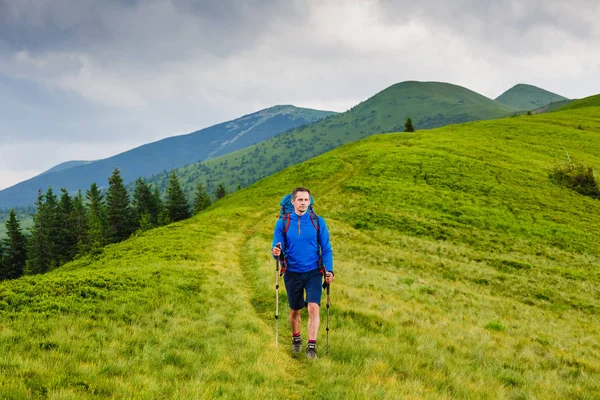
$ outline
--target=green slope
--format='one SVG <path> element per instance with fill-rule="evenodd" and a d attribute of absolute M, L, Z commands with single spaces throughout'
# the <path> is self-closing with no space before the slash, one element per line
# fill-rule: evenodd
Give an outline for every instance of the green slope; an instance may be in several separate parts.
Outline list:
<path fill-rule="evenodd" d="M 178 169 L 178 174 L 188 195 L 192 196 L 197 183 L 202 181 L 212 194 L 219 183 L 223 183 L 230 191 L 238 185 L 246 186 L 262 178 L 339 146 L 378 133 L 402 131 L 405 120 L 410 116 L 416 129 L 426 129 L 451 124 L 483 119 L 492 119 L 508 115 L 513 111 L 505 106 L 465 88 L 447 83 L 410 81 L 393 85 L 344 113 L 331 116 L 313 124 L 281 134 L 269 140 L 228 155 Z M 164 190 L 168 181 L 168 171 L 148 179 L 150 183 L 154 183 Z"/>
<path fill-rule="evenodd" d="M 533 110 L 550 103 L 566 100 L 568 99 L 559 95 L 531 85 L 522 84 L 518 84 L 505 92 L 495 100 L 508 106 L 517 111 L 526 110 Z"/>
<path fill-rule="evenodd" d="M 600 107 L 600 94 L 598 94 L 574 101 L 559 109 L 562 111 L 565 110 L 572 110 L 581 108 L 592 107 Z"/>
<path fill-rule="evenodd" d="M 381 125 L 381 129 L 374 129 L 380 132 L 402 131 L 405 119 L 410 116 L 416 129 L 427 129 L 450 124 L 476 120 L 497 118 L 508 115 L 511 110 L 484 96 L 463 87 L 447 83 L 407 81 L 393 85 L 352 109 L 347 115 L 342 114 L 338 117 L 343 121 L 350 121 L 363 118 L 373 120 L 373 127 L 377 128 Z M 385 121 L 390 119 L 397 119 L 397 124 L 390 129 L 389 124 Z M 375 116 L 367 115 L 374 112 Z"/>
<path fill-rule="evenodd" d="M 533 114 L 538 114 L 548 112 L 556 111 L 560 109 L 566 105 L 575 101 L 577 100 L 568 99 L 564 100 L 550 103 L 545 105 L 541 107 L 536 108 L 535 110 L 531 110 L 532 115 Z"/>
<path fill-rule="evenodd" d="M 343 147 L 286 170 L 223 199 L 193 219 L 153 230 L 108 248 L 96 258 L 82 258 L 48 274 L 0 284 L 0 398 L 163 398 L 167 399 L 262 398 L 589 399 L 600 397 L 600 290 L 600 203 L 550 183 L 548 173 L 565 152 L 600 167 L 600 117 L 594 109 L 586 109 L 450 126 L 436 130 L 375 136 Z M 314 189 L 317 211 L 327 219 L 335 252 L 336 280 L 332 289 L 330 352 L 324 355 L 324 325 L 319 340 L 320 358 L 314 362 L 290 357 L 284 311 L 280 327 L 282 346 L 274 346 L 274 302 L 275 266 L 268 250 L 280 198 L 298 184 Z"/>

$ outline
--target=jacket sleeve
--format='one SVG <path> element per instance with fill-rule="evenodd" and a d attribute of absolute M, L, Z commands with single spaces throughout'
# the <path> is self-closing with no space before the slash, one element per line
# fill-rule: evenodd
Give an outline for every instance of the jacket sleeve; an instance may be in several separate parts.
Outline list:
<path fill-rule="evenodd" d="M 319 229 L 320 241 L 322 253 L 322 257 L 325 268 L 328 272 L 333 272 L 333 262 L 332 247 L 330 242 L 330 238 L 327 226 L 325 220 L 319 216 L 320 222 Z"/>
<path fill-rule="evenodd" d="M 282 250 L 284 246 L 283 233 L 283 228 L 282 219 L 278 219 L 275 225 L 274 231 L 274 235 L 272 243 L 271 249 L 275 247 L 277 243 L 281 243 Z M 273 258 L 276 259 L 275 255 Z"/>

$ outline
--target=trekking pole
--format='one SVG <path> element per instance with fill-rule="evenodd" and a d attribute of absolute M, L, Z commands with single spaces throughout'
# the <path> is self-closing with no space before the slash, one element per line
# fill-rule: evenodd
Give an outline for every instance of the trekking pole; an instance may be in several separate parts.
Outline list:
<path fill-rule="evenodd" d="M 329 284 L 325 282 L 323 284 L 323 288 L 326 288 L 327 298 L 326 309 L 327 307 L 326 328 L 326 354 L 328 353 L 329 349 L 328 341 L 329 335 L 329 310 L 331 305 L 330 294 L 330 284 Z"/>
<path fill-rule="evenodd" d="M 279 306 L 279 300 L 278 302 L 279 296 L 278 294 L 279 290 L 279 259 L 277 259 L 276 262 L 276 309 L 275 313 L 276 327 L 276 347 L 278 347 L 278 326 Z"/>
<path fill-rule="evenodd" d="M 277 257 L 276 262 L 276 310 L 275 314 L 276 324 L 276 347 L 278 347 L 278 328 L 279 306 L 279 290 L 280 268 L 280 257 Z M 277 247 L 281 249 L 281 246 L 279 244 L 275 247 Z"/>

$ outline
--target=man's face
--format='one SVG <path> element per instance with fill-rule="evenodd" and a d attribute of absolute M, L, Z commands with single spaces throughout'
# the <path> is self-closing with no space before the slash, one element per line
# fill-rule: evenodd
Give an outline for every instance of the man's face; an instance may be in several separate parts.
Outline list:
<path fill-rule="evenodd" d="M 297 192 L 296 195 L 295 199 L 292 199 L 292 203 L 294 207 L 294 211 L 298 214 L 304 214 L 307 210 L 310 204 L 310 196 L 308 192 Z"/>

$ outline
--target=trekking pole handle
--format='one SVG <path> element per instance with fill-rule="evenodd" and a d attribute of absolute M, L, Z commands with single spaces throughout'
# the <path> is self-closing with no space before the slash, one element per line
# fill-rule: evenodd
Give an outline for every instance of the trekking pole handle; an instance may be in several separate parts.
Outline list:
<path fill-rule="evenodd" d="M 281 245 L 281 243 L 277 243 L 275 247 L 279 249 L 280 251 L 280 255 L 279 253 L 278 259 L 282 262 L 284 259 L 283 251 Z"/>
<path fill-rule="evenodd" d="M 329 291 L 329 285 L 330 287 L 329 283 L 327 283 L 324 279 L 322 286 L 323 289 L 327 289 L 328 293 Z M 324 275 L 325 279 L 330 273 L 331 275 L 331 272 L 327 272 L 327 270 Z"/>

